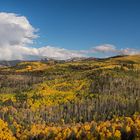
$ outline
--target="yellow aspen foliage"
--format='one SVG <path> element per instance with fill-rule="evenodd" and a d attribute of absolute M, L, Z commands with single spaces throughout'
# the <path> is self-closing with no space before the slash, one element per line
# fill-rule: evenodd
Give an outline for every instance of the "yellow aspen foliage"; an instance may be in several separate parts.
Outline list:
<path fill-rule="evenodd" d="M 13 135 L 11 131 L 8 127 L 8 124 L 2 120 L 0 118 L 0 140 L 16 140 L 16 139 Z"/>
<path fill-rule="evenodd" d="M 116 130 L 114 134 L 115 137 L 120 138 L 121 136 L 121 132 L 118 130 Z"/>
<path fill-rule="evenodd" d="M 131 132 L 131 127 L 127 125 L 125 129 L 126 129 L 126 132 Z"/>
<path fill-rule="evenodd" d="M 26 68 L 28 71 L 32 70 L 32 66 L 28 65 L 30 66 L 26 66 L 28 67 Z"/>

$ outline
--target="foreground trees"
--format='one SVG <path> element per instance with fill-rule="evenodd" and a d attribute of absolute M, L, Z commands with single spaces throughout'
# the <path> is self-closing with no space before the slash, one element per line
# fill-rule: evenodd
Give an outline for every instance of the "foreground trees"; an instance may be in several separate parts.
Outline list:
<path fill-rule="evenodd" d="M 55 125 L 51 123 L 49 125 L 43 124 L 37 123 L 39 124 L 33 124 L 29 126 L 29 127 L 25 129 L 24 127 L 19 125 L 14 122 L 12 126 L 15 130 L 13 135 L 11 131 L 8 127 L 7 123 L 3 122 L 5 121 L 0 120 L 1 129 L 0 130 L 0 139 L 3 140 L 30 140 L 61 140 L 59 139 L 66 140 L 116 140 L 139 140 L 140 138 L 140 115 L 138 114 L 134 114 L 133 117 L 115 117 L 111 120 L 96 122 L 95 121 L 82 123 L 70 124 L 64 124 L 60 125 L 56 124 Z"/>
<path fill-rule="evenodd" d="M 12 132 L 9 128 L 7 122 L 4 122 L 4 121 L 0 119 L 0 139 L 3 140 L 16 140 L 16 138 L 14 137 Z"/>

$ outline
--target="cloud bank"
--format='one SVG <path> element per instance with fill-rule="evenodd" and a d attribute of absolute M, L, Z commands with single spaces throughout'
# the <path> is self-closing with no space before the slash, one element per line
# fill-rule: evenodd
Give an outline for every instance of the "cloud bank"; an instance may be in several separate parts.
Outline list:
<path fill-rule="evenodd" d="M 140 54 L 140 50 L 134 49 L 132 48 L 118 49 L 113 45 L 109 44 L 105 44 L 101 45 L 94 47 L 90 50 L 90 52 L 97 53 L 111 53 L 115 55 L 133 55 Z"/>
<path fill-rule="evenodd" d="M 36 30 L 29 22 L 25 16 L 21 16 L 13 13 L 6 13 L 2 12 L 1 14 L 0 12 L 0 60 L 10 60 L 21 59 L 19 60 L 36 58 L 47 57 L 52 57 L 58 59 L 69 59 L 73 57 L 82 57 L 83 55 L 82 53 L 75 51 L 55 47 L 47 46 L 39 48 L 29 47 L 31 43 L 33 46 L 33 39 L 37 38 L 36 31 Z"/>
<path fill-rule="evenodd" d="M 40 59 L 45 57 L 49 57 L 57 59 L 62 59 L 60 60 L 69 59 L 75 57 L 88 57 L 91 53 L 94 57 L 94 54 L 102 53 L 103 54 L 107 53 L 118 54 L 136 54 L 140 53 L 140 51 L 133 49 L 129 48 L 123 49 L 118 49 L 113 45 L 109 44 L 105 44 L 94 47 L 90 49 L 84 50 L 80 50 L 78 51 L 55 47 L 49 46 L 39 47 L 41 48 L 29 47 L 34 45 L 33 40 L 37 38 L 36 32 L 37 30 L 30 24 L 28 20 L 25 16 L 21 16 L 13 13 L 10 13 L 0 12 L 0 60 L 19 60 Z"/>

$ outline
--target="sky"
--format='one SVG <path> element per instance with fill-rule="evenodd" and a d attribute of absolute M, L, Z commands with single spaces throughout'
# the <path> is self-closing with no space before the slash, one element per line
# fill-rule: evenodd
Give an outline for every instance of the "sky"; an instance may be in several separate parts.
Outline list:
<path fill-rule="evenodd" d="M 4 0 L 0 2 L 0 60 L 30 59 L 38 59 L 48 57 L 59 59 L 69 59 L 75 57 L 107 57 L 115 55 L 130 54 L 140 54 L 140 0 L 21 0 L 23 1 L 15 0 Z"/>

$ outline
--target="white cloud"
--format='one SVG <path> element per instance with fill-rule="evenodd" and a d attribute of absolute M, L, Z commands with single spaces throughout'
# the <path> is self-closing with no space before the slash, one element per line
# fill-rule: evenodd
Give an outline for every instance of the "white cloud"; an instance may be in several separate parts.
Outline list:
<path fill-rule="evenodd" d="M 49 46 L 38 48 L 29 47 L 29 44 L 33 44 L 33 39 L 37 37 L 36 33 L 35 35 L 36 30 L 29 22 L 25 16 L 21 16 L 13 13 L 7 13 L 1 12 L 0 15 L 0 60 L 6 60 L 25 59 L 32 59 L 32 57 L 36 58 L 47 57 L 52 57 L 58 59 L 68 59 L 74 57 L 82 57 L 83 55 L 82 53 L 75 51 L 65 49 L 61 48 L 57 48 Z"/>
<path fill-rule="evenodd" d="M 97 46 L 93 48 L 92 47 L 92 52 L 102 52 L 100 53 L 112 52 L 116 51 L 116 47 L 114 45 L 108 44 L 105 44 Z"/>
<path fill-rule="evenodd" d="M 34 59 L 49 57 L 57 59 L 69 59 L 75 57 L 84 57 L 90 55 L 88 54 L 101 53 L 107 53 L 109 52 L 119 54 L 135 54 L 139 52 L 140 54 L 140 51 L 135 50 L 130 48 L 118 50 L 115 46 L 110 44 L 106 44 L 100 45 L 90 49 L 77 51 L 61 48 L 49 46 L 42 47 L 38 48 L 32 47 L 28 47 L 32 44 L 33 47 L 34 43 L 33 45 L 33 39 L 37 38 L 36 32 L 37 30 L 30 24 L 28 20 L 25 16 L 21 16 L 13 13 L 8 13 L 0 12 L 0 60 L 14 60 L 18 59 L 22 60 L 35 58 Z"/>
<path fill-rule="evenodd" d="M 129 48 L 124 49 L 118 50 L 118 53 L 124 55 L 133 55 L 140 54 L 140 50 Z"/>
<path fill-rule="evenodd" d="M 33 52 L 29 52 L 28 44 L 32 44 L 33 43 L 33 39 L 37 37 L 36 33 L 35 35 L 35 31 L 36 31 L 28 21 L 26 17 L 17 15 L 13 13 L 7 13 L 1 12 L 0 15 L 0 60 L 5 60 L 18 59 L 22 59 L 25 54 L 31 53 Z"/>
<path fill-rule="evenodd" d="M 49 57 L 57 59 L 62 59 L 60 60 L 69 59 L 75 57 L 81 57 L 86 56 L 84 54 L 78 51 L 63 49 L 65 48 L 60 48 L 48 46 L 44 47 L 42 47 L 37 49 L 38 51 L 38 55 L 44 57 L 46 56 Z"/>
<path fill-rule="evenodd" d="M 92 49 L 87 52 L 90 53 L 111 53 L 113 55 L 131 55 L 140 54 L 140 50 L 135 49 L 131 48 L 119 49 L 116 48 L 116 46 L 109 44 L 104 44 L 97 46 L 92 48 Z"/>
<path fill-rule="evenodd" d="M 0 45 L 5 47 L 5 45 L 11 45 L 9 46 L 18 45 L 24 45 L 28 43 L 32 43 L 32 39 L 37 37 L 36 36 L 35 33 L 34 35 L 35 30 L 28 21 L 26 17 L 17 15 L 12 13 L 0 13 Z"/>

